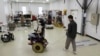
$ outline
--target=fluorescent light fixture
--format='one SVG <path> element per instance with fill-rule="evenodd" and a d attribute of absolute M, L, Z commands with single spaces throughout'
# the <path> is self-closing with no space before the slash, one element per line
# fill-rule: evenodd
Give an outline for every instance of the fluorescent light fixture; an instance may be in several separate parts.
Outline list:
<path fill-rule="evenodd" d="M 28 13 L 27 12 L 27 10 L 26 6 L 22 6 L 23 15 L 24 14 Z"/>
<path fill-rule="evenodd" d="M 18 2 L 20 0 L 15 0 Z"/>
<path fill-rule="evenodd" d="M 43 7 L 38 7 L 38 14 L 41 15 L 44 13 L 41 11 L 43 11 Z"/>
<path fill-rule="evenodd" d="M 49 2 L 49 0 L 45 0 L 48 2 Z"/>
<path fill-rule="evenodd" d="M 31 2 L 35 1 L 33 0 L 29 1 Z"/>

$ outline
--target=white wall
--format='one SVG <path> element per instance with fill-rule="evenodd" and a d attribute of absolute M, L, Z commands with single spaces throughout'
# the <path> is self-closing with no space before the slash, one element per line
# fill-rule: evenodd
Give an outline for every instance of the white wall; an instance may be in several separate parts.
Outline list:
<path fill-rule="evenodd" d="M 90 22 L 87 22 L 86 29 L 86 34 L 87 34 L 96 38 L 100 40 L 100 19 L 99 21 L 99 25 L 96 33 L 96 26 L 91 24 Z M 90 21 L 91 19 L 91 15 L 92 13 L 96 13 L 96 10 L 97 0 L 93 0 L 93 1 L 90 7 L 89 8 L 87 16 L 87 21 Z M 99 2 L 99 15 L 100 13 L 100 0 Z"/>
<path fill-rule="evenodd" d="M 49 8 L 49 4 L 45 4 L 35 3 L 13 3 L 12 6 L 13 4 L 13 9 L 14 13 L 16 11 L 22 11 L 21 7 L 22 9 L 22 6 L 25 6 L 27 9 L 27 11 L 32 11 L 33 14 L 38 15 L 38 7 L 43 7 L 43 10 L 48 10 Z"/>
<path fill-rule="evenodd" d="M 92 13 L 96 13 L 96 5 L 97 5 L 97 0 L 93 0 L 91 5 L 89 6 L 88 12 L 87 11 L 86 28 L 85 28 L 85 34 L 87 34 L 97 39 L 99 39 L 100 40 L 100 23 L 99 23 L 99 26 L 98 26 L 98 32 L 96 33 L 96 26 L 91 24 L 89 21 L 91 20 L 91 15 Z M 78 24 L 78 31 L 80 33 L 81 32 L 81 23 L 82 23 L 82 11 L 79 5 L 77 4 L 76 0 L 70 0 L 70 5 L 69 5 L 70 6 L 69 9 L 78 9 L 78 16 L 77 17 L 78 20 L 77 20 L 77 24 Z M 100 7 L 99 7 L 99 13 L 100 13 Z M 100 6 L 100 1 L 99 1 L 99 6 Z M 82 2 L 82 0 L 79 1 Z M 99 22 L 100 22 L 100 21 Z"/>
<path fill-rule="evenodd" d="M 63 10 L 64 6 L 64 5 L 63 1 L 56 1 L 58 2 L 54 2 L 50 3 L 50 10 Z"/>
<path fill-rule="evenodd" d="M 7 18 L 8 20 L 7 15 L 8 15 L 10 11 L 9 10 L 9 6 L 8 8 L 9 5 L 8 0 L 0 0 L 0 22 L 4 23 L 2 24 L 0 24 L 1 30 L 2 31 L 7 31 Z"/>
<path fill-rule="evenodd" d="M 1 0 L 0 1 L 0 22 L 4 23 L 2 24 L 5 25 L 7 24 L 7 18 L 6 17 L 8 13 L 7 6 L 7 1 Z M 5 5 L 5 3 L 6 3 L 6 4 Z"/>
<path fill-rule="evenodd" d="M 63 0 L 61 0 L 53 3 L 50 3 L 50 8 L 51 10 L 61 10 L 64 9 L 66 7 L 68 11 L 68 14 L 67 15 L 69 15 L 70 14 L 70 10 L 72 10 L 72 9 L 77 9 L 78 10 L 77 19 L 76 19 L 77 25 L 78 25 L 78 31 L 77 32 L 81 33 L 81 23 L 82 23 L 82 10 L 76 1 L 76 0 L 66 0 L 66 4 L 65 5 L 63 5 Z M 90 22 L 86 22 L 86 28 L 85 28 L 85 33 L 100 40 L 100 20 L 99 20 L 98 32 L 96 33 L 96 26 L 91 24 Z M 91 20 L 91 15 L 92 13 L 96 13 L 96 4 L 97 4 L 97 0 L 93 0 L 92 3 L 90 6 L 87 13 L 87 18 L 86 21 L 90 21 Z M 99 1 L 99 13 L 100 13 L 100 1 Z M 66 22 L 64 22 L 67 25 L 68 24 L 68 21 L 66 20 Z M 79 0 L 82 3 L 83 0 Z M 67 18 L 66 18 L 67 19 Z M 66 27 L 67 27 L 67 26 Z"/>

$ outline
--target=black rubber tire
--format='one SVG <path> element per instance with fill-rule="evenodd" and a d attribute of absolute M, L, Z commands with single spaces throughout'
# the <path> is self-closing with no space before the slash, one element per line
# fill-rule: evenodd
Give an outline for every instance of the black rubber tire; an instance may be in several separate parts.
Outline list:
<path fill-rule="evenodd" d="M 6 39 L 2 37 L 4 36 L 2 34 L 1 36 L 1 40 L 4 42 L 9 42 L 10 40 L 11 39 L 7 37 Z"/>
<path fill-rule="evenodd" d="M 3 35 L 1 35 L 1 40 L 3 40 Z"/>

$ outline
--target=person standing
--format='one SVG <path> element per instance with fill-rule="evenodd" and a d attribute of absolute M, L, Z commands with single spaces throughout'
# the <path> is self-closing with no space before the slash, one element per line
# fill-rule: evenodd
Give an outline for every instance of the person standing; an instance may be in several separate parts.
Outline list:
<path fill-rule="evenodd" d="M 44 39 L 45 35 L 45 21 L 42 17 L 40 20 L 40 24 L 42 28 L 41 29 L 41 33 L 40 34 Z"/>
<path fill-rule="evenodd" d="M 73 20 L 73 16 L 71 15 L 69 15 L 68 18 L 70 22 L 68 25 L 68 31 L 66 32 L 67 38 L 65 46 L 66 49 L 70 48 L 69 47 L 70 43 L 72 43 L 73 51 L 74 54 L 76 54 L 76 45 L 75 41 L 77 32 L 77 25 L 75 21 Z"/>

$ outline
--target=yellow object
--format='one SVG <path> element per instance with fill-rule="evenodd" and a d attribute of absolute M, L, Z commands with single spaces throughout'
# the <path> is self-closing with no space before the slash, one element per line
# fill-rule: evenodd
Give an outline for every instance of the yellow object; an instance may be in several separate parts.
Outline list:
<path fill-rule="evenodd" d="M 40 43 L 36 43 L 32 45 L 33 52 L 34 51 L 37 53 L 42 53 L 44 50 L 44 46 Z"/>
<path fill-rule="evenodd" d="M 67 9 L 64 9 L 63 11 L 63 15 L 66 15 L 67 13 Z"/>
<path fill-rule="evenodd" d="M 54 26 L 61 28 L 63 27 L 63 24 L 61 24 L 56 22 L 55 21 Z"/>

